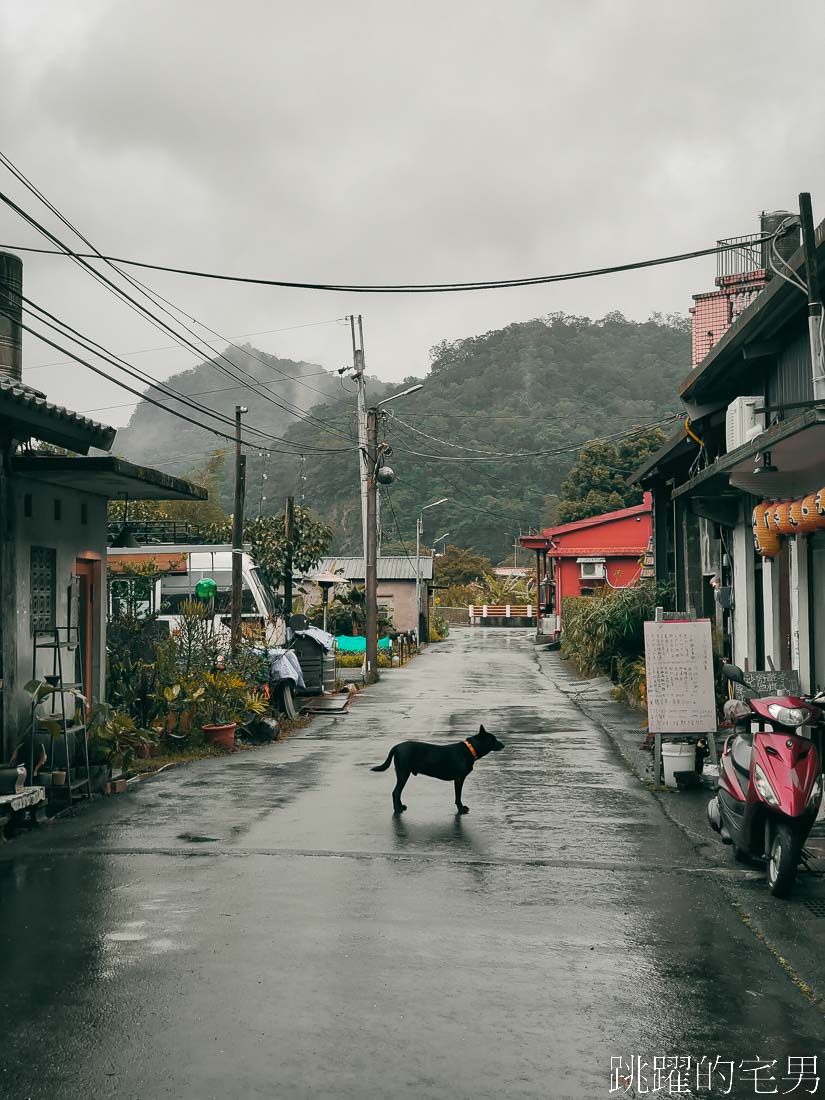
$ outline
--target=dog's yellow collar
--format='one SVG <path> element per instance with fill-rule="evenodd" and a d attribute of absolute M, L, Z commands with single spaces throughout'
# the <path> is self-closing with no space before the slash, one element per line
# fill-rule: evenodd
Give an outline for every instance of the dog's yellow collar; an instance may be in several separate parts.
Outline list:
<path fill-rule="evenodd" d="M 476 750 L 469 740 L 465 740 L 464 743 L 471 753 L 472 757 L 477 760 L 478 754 Z"/>

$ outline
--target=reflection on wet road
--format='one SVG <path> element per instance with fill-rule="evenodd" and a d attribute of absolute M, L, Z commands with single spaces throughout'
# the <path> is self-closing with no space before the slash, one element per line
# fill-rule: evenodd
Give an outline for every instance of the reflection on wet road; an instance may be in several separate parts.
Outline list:
<path fill-rule="evenodd" d="M 319 720 L 283 745 L 168 772 L 47 832 L 7 847 L 0 858 L 2 971 L 0 1097 L 72 1100 L 82 1096 L 235 1100 L 254 1097 L 569 1098 L 609 1096 L 611 1056 L 774 1057 L 817 1053 L 823 1022 L 725 900 L 717 880 L 614 754 L 606 740 L 539 671 L 526 632 L 476 630 L 456 635 L 363 695 L 345 718 Z M 507 747 L 478 763 L 463 792 L 471 814 L 455 816 L 452 785 L 414 776 L 405 790 L 406 815 L 391 816 L 392 772 L 371 773 L 394 742 L 407 739 L 461 740 L 483 722 Z"/>

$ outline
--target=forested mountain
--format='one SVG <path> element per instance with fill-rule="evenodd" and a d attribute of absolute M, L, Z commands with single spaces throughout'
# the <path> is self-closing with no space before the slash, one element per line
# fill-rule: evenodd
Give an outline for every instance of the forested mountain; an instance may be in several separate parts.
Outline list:
<path fill-rule="evenodd" d="M 243 347 L 229 346 L 221 355 L 169 378 L 166 384 L 192 401 L 222 414 L 233 422 L 237 403 L 247 407 L 244 432 L 248 441 L 259 440 L 263 446 L 271 436 L 282 437 L 295 424 L 302 424 L 295 413 L 305 413 L 315 405 L 343 397 L 339 378 L 314 364 L 278 358 L 247 345 Z M 184 474 L 200 470 L 218 447 L 232 448 L 231 443 L 202 428 L 178 418 L 145 401 L 137 406 L 127 427 L 118 430 L 115 451 L 131 460 L 160 466 L 168 472 Z M 152 390 L 149 396 L 200 422 L 233 436 L 234 426 L 207 416 L 200 411 Z M 261 385 L 257 392 L 237 383 L 237 378 L 254 380 Z M 273 440 L 271 446 L 286 446 Z M 227 504 L 230 498 L 224 494 L 223 503 Z"/>
<path fill-rule="evenodd" d="M 382 492 L 383 552 L 414 548 L 416 516 L 423 505 L 447 495 L 449 502 L 425 513 L 425 545 L 447 530 L 452 545 L 472 547 L 498 561 L 507 556 L 517 534 L 553 520 L 559 492 L 582 444 L 590 439 L 617 435 L 659 420 L 678 409 L 677 385 L 689 368 L 689 322 L 686 318 L 656 316 L 641 324 L 614 313 L 599 320 L 561 314 L 552 315 L 433 348 L 430 370 L 396 385 L 372 383 L 369 396 L 377 398 L 423 380 L 425 388 L 386 406 L 380 433 L 392 447 L 390 462 L 397 475 L 394 486 Z M 249 422 L 282 436 L 307 453 L 303 462 L 293 454 L 271 453 L 264 459 L 250 450 L 246 513 L 256 515 L 264 495 L 264 513 L 282 508 L 284 496 L 291 493 L 335 528 L 335 552 L 356 552 L 361 542 L 354 392 L 344 392 L 336 375 L 317 375 L 318 368 L 260 356 L 286 373 L 302 375 L 327 396 L 326 401 L 295 383 L 272 382 L 272 393 L 312 412 L 309 423 L 236 390 L 211 395 L 229 415 L 241 398 L 250 408 Z M 146 405 L 137 410 L 128 429 L 119 434 L 117 448 L 128 456 L 155 463 L 189 449 L 187 425 L 169 426 L 160 411 Z M 178 389 L 186 379 L 188 393 L 218 385 L 214 366 L 206 364 L 169 382 Z M 204 459 L 183 457 L 163 469 L 183 473 L 195 471 Z M 190 449 L 202 451 L 215 445 L 202 432 Z M 256 378 L 268 374 L 265 368 L 254 360 Z M 229 506 L 229 468 L 222 500 Z M 308 453 L 332 449 L 328 456 Z M 524 452 L 549 452 L 522 457 Z"/>

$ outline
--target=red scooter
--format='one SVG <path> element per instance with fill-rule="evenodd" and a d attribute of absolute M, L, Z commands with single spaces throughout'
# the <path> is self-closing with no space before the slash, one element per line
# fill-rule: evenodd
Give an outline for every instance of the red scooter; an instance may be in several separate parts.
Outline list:
<path fill-rule="evenodd" d="M 746 688 L 746 698 L 725 703 L 725 715 L 734 720 L 734 734 L 726 739 L 721 759 L 717 794 L 708 804 L 709 823 L 726 844 L 732 844 L 736 858 L 767 861 L 767 884 L 775 897 L 786 897 L 793 886 L 804 843 L 816 819 L 822 797 L 823 788 L 819 756 L 811 738 L 800 735 L 804 726 L 817 726 L 822 720 L 825 694 L 810 698 L 788 696 L 757 698 L 738 666 L 723 664 L 722 675 Z"/>

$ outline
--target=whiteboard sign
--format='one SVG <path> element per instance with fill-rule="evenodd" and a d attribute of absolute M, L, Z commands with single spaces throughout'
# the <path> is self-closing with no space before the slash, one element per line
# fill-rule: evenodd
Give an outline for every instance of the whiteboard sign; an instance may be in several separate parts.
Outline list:
<path fill-rule="evenodd" d="M 710 620 L 688 621 L 645 622 L 644 627 L 648 713 L 649 732 L 667 734 L 702 734 L 716 729 L 716 713 Z"/>

